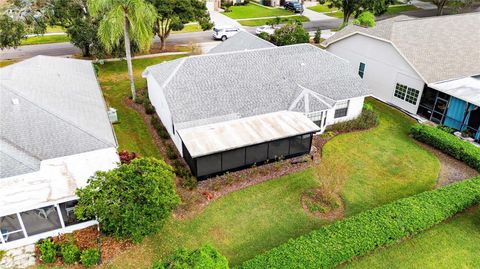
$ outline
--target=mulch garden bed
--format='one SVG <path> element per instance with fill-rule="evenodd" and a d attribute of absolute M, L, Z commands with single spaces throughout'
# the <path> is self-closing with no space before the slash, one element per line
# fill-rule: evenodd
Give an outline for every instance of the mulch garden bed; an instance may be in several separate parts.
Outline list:
<path fill-rule="evenodd" d="M 52 241 L 56 244 L 69 243 L 73 243 L 81 250 L 89 249 L 98 247 L 97 240 L 100 235 L 96 225 L 79 230 L 72 232 L 74 233 L 63 234 L 57 235 L 59 236 L 52 237 Z M 134 244 L 128 240 L 121 240 L 113 238 L 114 237 L 100 236 L 101 248 L 101 258 L 103 263 L 112 259 L 116 255 L 120 252 L 126 250 Z M 37 264 L 44 264 L 39 260 L 40 256 L 40 250 L 35 246 L 35 255 Z M 62 259 L 59 256 L 54 264 L 54 265 L 60 267 L 64 265 Z M 85 268 L 81 265 L 70 265 L 69 268 Z"/>

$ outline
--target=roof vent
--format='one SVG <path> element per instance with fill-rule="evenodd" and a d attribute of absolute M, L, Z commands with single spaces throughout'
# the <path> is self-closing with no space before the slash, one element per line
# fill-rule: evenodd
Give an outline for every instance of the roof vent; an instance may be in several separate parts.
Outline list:
<path fill-rule="evenodd" d="M 19 99 L 17 98 L 12 98 L 11 100 L 13 105 L 18 105 L 19 103 Z"/>
<path fill-rule="evenodd" d="M 303 66 L 307 65 L 304 63 L 299 64 L 302 66 Z"/>

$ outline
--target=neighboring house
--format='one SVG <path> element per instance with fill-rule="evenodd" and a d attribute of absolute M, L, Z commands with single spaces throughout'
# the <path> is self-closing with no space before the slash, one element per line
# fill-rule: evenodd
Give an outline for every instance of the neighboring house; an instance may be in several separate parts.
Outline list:
<path fill-rule="evenodd" d="M 310 44 L 301 44 L 281 47 L 277 47 L 248 33 L 241 33 L 231 39 L 227 40 L 209 54 L 187 57 L 148 67 L 143 74 L 148 83 L 149 98 L 179 151 L 189 165 L 193 174 L 198 177 L 202 178 L 272 160 L 300 155 L 310 152 L 312 135 L 318 132 L 323 132 L 328 125 L 356 118 L 361 113 L 365 96 L 369 95 L 368 89 L 348 62 Z"/>
<path fill-rule="evenodd" d="M 119 161 L 116 149 L 117 142 L 107 114 L 107 109 L 91 62 L 55 57 L 38 56 L 0 69 L 0 234 L 0 249 L 9 249 L 34 243 L 40 239 L 92 225 L 94 221 L 83 222 L 76 219 L 73 211 L 76 201 L 75 190 L 86 185 L 87 179 L 99 170 L 108 170 L 114 168 Z"/>
<path fill-rule="evenodd" d="M 328 51 L 349 61 L 367 83 L 374 96 L 386 102 L 436 123 L 445 125 L 461 131 L 467 130 L 476 140 L 480 140 L 480 12 L 467 14 L 415 19 L 405 16 L 401 16 L 377 22 L 376 28 L 368 28 L 352 25 L 348 26 L 324 42 Z"/>

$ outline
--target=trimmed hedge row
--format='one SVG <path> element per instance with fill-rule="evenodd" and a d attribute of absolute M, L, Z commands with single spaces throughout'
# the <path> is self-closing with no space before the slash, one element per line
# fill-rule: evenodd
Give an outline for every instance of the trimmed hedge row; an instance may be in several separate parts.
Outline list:
<path fill-rule="evenodd" d="M 449 155 L 465 163 L 476 170 L 480 171 L 480 148 L 458 138 L 453 135 L 442 130 L 441 129 L 426 125 L 416 124 L 418 125 L 413 126 L 410 133 L 417 140 L 432 146 Z"/>
<path fill-rule="evenodd" d="M 475 204 L 480 202 L 480 177 L 471 179 L 435 190 L 421 193 L 374 209 L 363 212 L 355 216 L 335 223 L 315 231 L 305 236 L 290 240 L 286 243 L 243 263 L 239 268 L 247 269 L 252 268 L 330 268 L 355 257 L 364 255 L 380 246 L 392 244 L 406 237 L 416 234 L 441 222 L 461 211 Z"/>

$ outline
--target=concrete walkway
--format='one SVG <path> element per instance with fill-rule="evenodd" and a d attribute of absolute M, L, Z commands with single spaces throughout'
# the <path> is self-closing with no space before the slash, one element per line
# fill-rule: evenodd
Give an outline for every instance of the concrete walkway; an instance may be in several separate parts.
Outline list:
<path fill-rule="evenodd" d="M 328 16 L 323 13 L 321 13 L 311 10 L 306 7 L 305 6 L 304 12 L 301 14 L 309 18 L 310 21 L 315 21 L 330 20 L 333 18 L 329 16 Z"/>
<path fill-rule="evenodd" d="M 206 5 L 212 22 L 213 22 L 215 26 L 236 26 L 240 28 L 242 28 L 241 24 L 235 20 L 230 18 L 229 17 L 224 15 L 217 11 L 215 11 L 212 2 L 207 1 Z"/>

